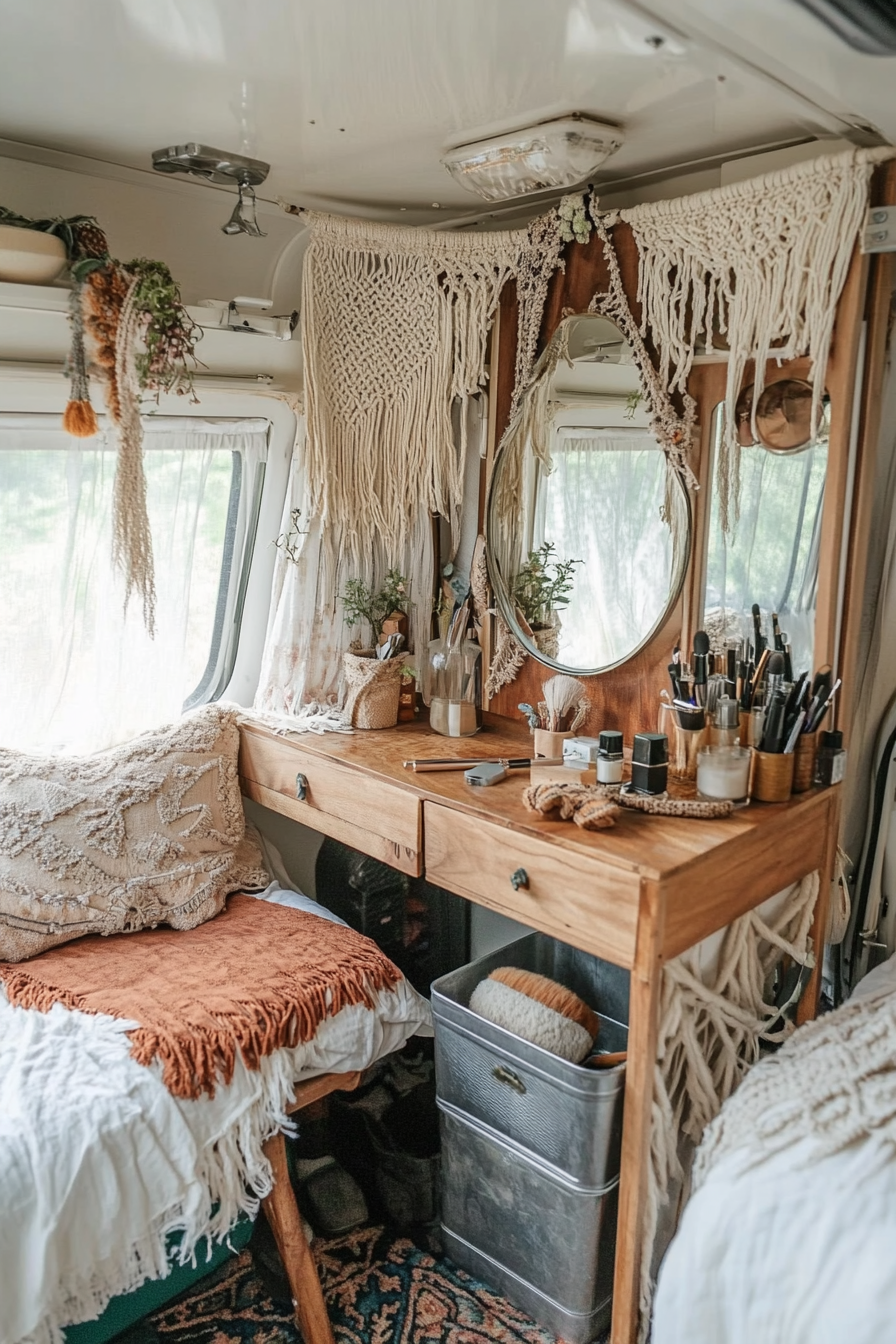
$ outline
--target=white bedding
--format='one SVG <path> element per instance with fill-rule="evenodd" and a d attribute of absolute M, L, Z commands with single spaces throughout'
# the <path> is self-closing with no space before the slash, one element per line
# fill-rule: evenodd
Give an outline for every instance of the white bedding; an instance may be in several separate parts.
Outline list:
<path fill-rule="evenodd" d="M 417 1033 L 431 1034 L 429 1004 L 403 979 L 394 989 L 380 992 L 375 1011 L 355 1005 L 324 1021 L 311 1043 L 270 1055 L 256 1073 L 238 1064 L 231 1086 L 218 1088 L 215 1099 L 184 1100 L 173 1097 L 161 1082 L 160 1068 L 139 1066 L 129 1057 L 128 1022 L 56 1008 L 47 1013 L 10 1007 L 0 985 L 0 1344 L 59 1344 L 61 1326 L 97 1317 L 110 1299 L 168 1271 L 164 1240 L 172 1229 L 183 1228 L 185 1256 L 203 1235 L 222 1237 L 243 1210 L 254 1214 L 258 1199 L 270 1190 L 270 1170 L 261 1153 L 264 1139 L 288 1122 L 283 1111 L 297 1080 L 327 1072 L 363 1069 Z M 337 919 L 318 904 L 273 883 L 261 897 Z"/>
<path fill-rule="evenodd" d="M 885 1344 L 896 1336 L 896 1155 L 882 1155 L 879 1145 L 861 1139 L 846 1150 L 809 1162 L 807 1140 L 742 1169 L 738 1153 L 731 1153 L 713 1167 L 685 1209 L 678 1230 L 661 1267 L 654 1306 L 653 1344 L 868 1344 Z M 857 987 L 855 998 L 896 992 L 896 960 L 879 967 Z"/>

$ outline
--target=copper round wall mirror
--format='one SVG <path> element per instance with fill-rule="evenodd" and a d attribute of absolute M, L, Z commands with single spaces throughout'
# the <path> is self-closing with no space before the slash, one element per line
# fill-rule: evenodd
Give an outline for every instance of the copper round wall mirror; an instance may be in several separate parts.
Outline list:
<path fill-rule="evenodd" d="M 753 446 L 757 441 L 769 451 L 779 453 L 798 452 L 811 446 L 815 441 L 824 422 L 825 410 L 823 406 L 814 427 L 812 421 L 813 385 L 806 380 L 786 378 L 767 385 L 760 394 L 755 410 L 756 440 L 753 436 L 752 426 L 754 389 L 752 384 L 742 390 L 736 406 L 737 441 L 744 447 Z"/>

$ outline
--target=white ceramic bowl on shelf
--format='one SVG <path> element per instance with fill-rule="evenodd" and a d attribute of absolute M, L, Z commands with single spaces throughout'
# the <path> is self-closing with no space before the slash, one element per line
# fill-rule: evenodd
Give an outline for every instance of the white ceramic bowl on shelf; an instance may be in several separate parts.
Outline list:
<path fill-rule="evenodd" d="M 36 230 L 8 225 L 0 225 L 0 281 L 28 284 L 49 284 L 59 276 L 66 262 L 65 244 L 57 236 Z"/>

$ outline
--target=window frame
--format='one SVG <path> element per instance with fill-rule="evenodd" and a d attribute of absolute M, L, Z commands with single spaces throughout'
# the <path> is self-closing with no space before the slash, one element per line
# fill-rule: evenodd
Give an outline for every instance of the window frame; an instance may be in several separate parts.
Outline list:
<path fill-rule="evenodd" d="M 246 553 L 248 560 L 237 577 L 238 591 L 230 609 L 230 631 L 220 631 L 224 654 L 206 668 L 206 675 L 185 704 L 192 705 L 220 699 L 251 707 L 258 684 L 267 628 L 276 556 L 274 541 L 280 531 L 297 428 L 297 415 L 284 399 L 271 390 L 231 386 L 222 378 L 220 387 L 197 378 L 197 404 L 191 403 L 186 397 L 170 394 L 145 402 L 144 412 L 181 418 L 193 416 L 200 419 L 268 419 L 268 458 L 254 481 L 243 486 L 253 492 L 249 505 L 255 516 L 255 538 Z M 68 400 L 69 382 L 54 368 L 24 367 L 0 364 L 0 414 L 62 415 Z M 239 634 L 234 642 L 226 637 L 236 626 Z"/>

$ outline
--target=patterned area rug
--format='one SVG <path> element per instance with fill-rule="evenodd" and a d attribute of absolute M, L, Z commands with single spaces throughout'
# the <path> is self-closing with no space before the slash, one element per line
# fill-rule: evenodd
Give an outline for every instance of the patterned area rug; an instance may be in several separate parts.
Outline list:
<path fill-rule="evenodd" d="M 367 1227 L 333 1240 L 316 1242 L 314 1247 L 337 1344 L 556 1344 L 555 1337 L 471 1276 L 379 1227 Z M 251 1254 L 246 1250 L 196 1287 L 190 1294 L 154 1314 L 149 1320 L 162 1344 L 302 1344 L 288 1301 L 273 1300 L 255 1271 Z"/>

